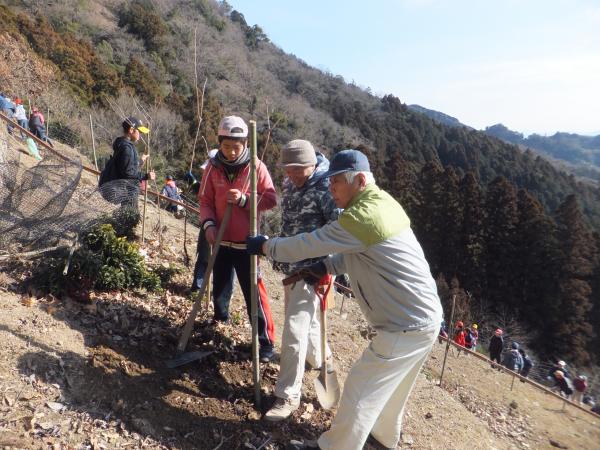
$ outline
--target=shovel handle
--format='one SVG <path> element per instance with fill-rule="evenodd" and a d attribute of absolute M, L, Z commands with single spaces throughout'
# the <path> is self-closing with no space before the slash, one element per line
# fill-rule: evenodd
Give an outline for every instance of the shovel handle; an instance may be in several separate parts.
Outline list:
<path fill-rule="evenodd" d="M 333 278 L 331 274 L 327 274 L 321 278 L 315 287 L 315 292 L 320 300 L 320 305 L 321 311 L 325 311 L 327 308 L 327 298 L 331 289 L 333 285 L 332 280 Z"/>
<path fill-rule="evenodd" d="M 212 253 L 209 259 L 201 287 L 199 289 L 197 298 L 188 317 L 181 336 L 177 346 L 177 352 L 180 353 L 184 351 L 186 347 L 198 312 L 201 307 L 201 303 L 208 284 L 209 275 L 211 274 L 219 249 L 222 238 L 230 218 L 232 211 L 233 204 L 228 204 L 217 234 Z"/>

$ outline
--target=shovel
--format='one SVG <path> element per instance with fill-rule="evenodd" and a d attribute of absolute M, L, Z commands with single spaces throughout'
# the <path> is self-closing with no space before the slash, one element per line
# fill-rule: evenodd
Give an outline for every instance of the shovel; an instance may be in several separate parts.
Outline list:
<path fill-rule="evenodd" d="M 202 283 L 192 309 L 188 317 L 181 336 L 177 346 L 177 351 L 178 355 L 176 358 L 169 360 L 166 364 L 168 368 L 172 368 L 177 367 L 202 358 L 212 352 L 193 352 L 183 353 L 186 347 L 193 328 L 194 323 L 198 312 L 201 307 L 201 303 L 208 285 L 210 276 L 218 253 L 221 241 L 231 215 L 232 209 L 232 204 L 228 204 L 222 221 L 218 231 L 214 245 L 214 249 L 209 259 Z"/>
<path fill-rule="evenodd" d="M 321 324 L 321 356 L 322 362 L 319 376 L 314 381 L 314 385 L 318 400 L 323 409 L 328 410 L 332 408 L 338 404 L 340 397 L 340 388 L 336 372 L 329 373 L 327 369 L 326 356 L 327 322 L 327 298 L 331 289 L 333 284 L 329 275 L 329 283 L 326 285 L 319 284 L 315 289 L 315 291 L 320 300 Z"/>

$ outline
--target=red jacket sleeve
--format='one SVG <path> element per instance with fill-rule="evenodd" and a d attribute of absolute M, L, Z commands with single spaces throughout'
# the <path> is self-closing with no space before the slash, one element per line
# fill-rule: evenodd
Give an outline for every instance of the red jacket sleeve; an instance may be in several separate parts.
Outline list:
<path fill-rule="evenodd" d="M 216 169 L 209 163 L 202 177 L 200 188 L 198 192 L 198 199 L 200 207 L 200 220 L 201 226 L 210 221 L 217 227 L 215 200 L 215 196 L 213 180 L 213 173 L 216 173 Z"/>
<path fill-rule="evenodd" d="M 269 172 L 266 166 L 262 161 L 258 161 L 257 168 L 257 190 L 258 200 L 257 211 L 260 212 L 272 209 L 277 205 L 277 195 Z"/>

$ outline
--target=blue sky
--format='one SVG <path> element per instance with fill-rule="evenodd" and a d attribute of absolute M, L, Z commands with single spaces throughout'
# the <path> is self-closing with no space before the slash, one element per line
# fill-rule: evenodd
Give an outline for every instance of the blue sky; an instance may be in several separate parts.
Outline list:
<path fill-rule="evenodd" d="M 481 128 L 500 122 L 512 129 L 527 133 L 551 134 L 557 131 L 600 134 L 600 0 L 472 0 L 328 0 L 280 1 L 272 0 L 230 0 L 230 5 L 243 14 L 250 25 L 259 24 L 274 43 L 288 53 L 292 53 L 313 66 L 343 77 L 378 94 L 392 93 L 408 104 L 414 103 L 452 115 L 468 125 Z"/>

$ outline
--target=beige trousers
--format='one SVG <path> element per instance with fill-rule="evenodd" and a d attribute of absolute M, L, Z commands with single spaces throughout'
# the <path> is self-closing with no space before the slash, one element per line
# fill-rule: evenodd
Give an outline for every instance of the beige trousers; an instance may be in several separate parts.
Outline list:
<path fill-rule="evenodd" d="M 321 435 L 318 442 L 321 449 L 346 450 L 361 450 L 370 432 L 383 446 L 395 448 L 400 438 L 404 408 L 422 365 L 426 361 L 438 333 L 438 322 L 426 329 L 392 333 L 379 331 L 369 346 L 352 368 L 346 380 L 339 408 L 330 429 Z"/>

